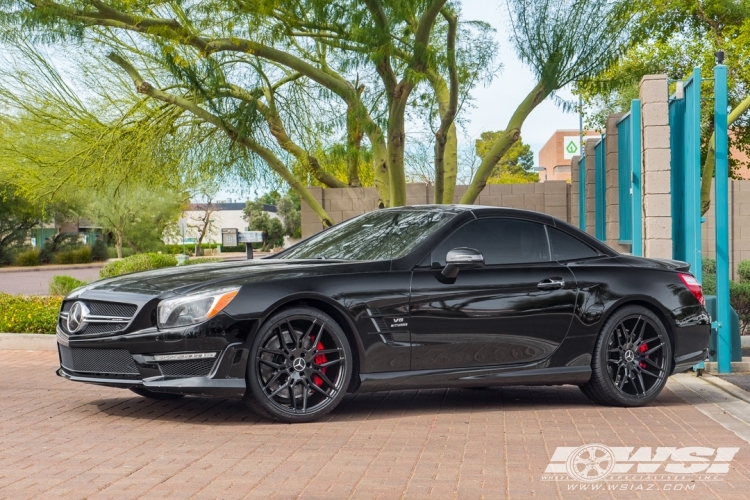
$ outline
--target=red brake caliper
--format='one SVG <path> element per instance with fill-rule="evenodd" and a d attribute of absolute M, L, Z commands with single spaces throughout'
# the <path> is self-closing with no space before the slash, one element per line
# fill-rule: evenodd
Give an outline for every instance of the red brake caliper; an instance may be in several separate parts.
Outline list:
<path fill-rule="evenodd" d="M 648 351 L 648 347 L 645 343 L 640 345 L 638 349 L 639 353 L 644 353 Z M 644 361 L 640 361 L 639 363 L 640 367 L 645 369 L 647 365 Z"/>
<path fill-rule="evenodd" d="M 319 365 L 327 362 L 327 356 L 324 354 L 319 354 L 314 357 L 314 364 Z M 323 383 L 323 379 L 317 375 L 313 373 L 312 380 L 317 386 L 321 387 Z M 316 348 L 317 352 L 324 349 L 322 342 L 319 342 Z M 326 374 L 327 366 L 321 369 L 322 373 Z M 311 339 L 314 341 L 314 338 Z"/>

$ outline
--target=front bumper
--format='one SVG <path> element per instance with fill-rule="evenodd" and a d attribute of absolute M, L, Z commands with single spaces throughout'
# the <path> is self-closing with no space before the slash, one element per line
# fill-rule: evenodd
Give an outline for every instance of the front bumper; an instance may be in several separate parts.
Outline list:
<path fill-rule="evenodd" d="M 189 395 L 197 395 L 227 398 L 241 398 L 246 391 L 245 374 L 249 352 L 247 344 L 255 325 L 250 322 L 237 322 L 226 316 L 220 318 L 178 331 L 160 331 L 155 328 L 149 328 L 137 331 L 94 338 L 77 338 L 58 329 L 57 336 L 60 367 L 56 372 L 58 376 L 74 381 L 121 388 L 142 388 L 154 392 Z M 183 360 L 163 360 L 154 355 L 213 352 L 214 358 Z"/>

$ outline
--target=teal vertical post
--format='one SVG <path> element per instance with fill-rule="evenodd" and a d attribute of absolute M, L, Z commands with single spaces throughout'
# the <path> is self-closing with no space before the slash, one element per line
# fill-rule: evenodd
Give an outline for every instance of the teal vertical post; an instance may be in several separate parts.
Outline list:
<path fill-rule="evenodd" d="M 729 286 L 729 225 L 728 202 L 728 153 L 727 108 L 728 104 L 727 91 L 727 69 L 725 65 L 718 65 L 714 68 L 715 98 L 715 109 L 714 113 L 715 127 L 715 209 L 717 281 L 716 285 L 717 297 L 717 346 L 718 368 L 719 373 L 731 373 L 731 344 Z"/>
<path fill-rule="evenodd" d="M 641 139 L 641 103 L 639 99 L 633 99 L 631 106 L 631 120 L 630 124 L 631 128 L 631 152 L 630 156 L 632 164 L 631 168 L 632 176 L 632 244 L 631 251 L 632 255 L 639 256 L 643 256 L 642 225 L 642 162 Z"/>
<path fill-rule="evenodd" d="M 686 259 L 691 265 L 691 270 L 698 281 L 702 283 L 702 252 L 700 187 L 701 169 L 700 143 L 701 111 L 701 77 L 700 68 L 696 66 L 692 78 L 685 83 L 685 158 L 685 216 Z"/>
<path fill-rule="evenodd" d="M 581 156 L 579 162 L 579 226 L 581 230 L 586 231 L 586 174 L 585 155 L 582 147 L 578 149 L 581 151 Z"/>

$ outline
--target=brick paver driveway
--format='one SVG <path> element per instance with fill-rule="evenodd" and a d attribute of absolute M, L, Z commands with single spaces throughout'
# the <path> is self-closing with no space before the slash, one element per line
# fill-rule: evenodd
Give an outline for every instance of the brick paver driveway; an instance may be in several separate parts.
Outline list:
<path fill-rule="evenodd" d="M 68 382 L 53 375 L 57 360 L 55 352 L 0 351 L 0 498 L 166 498 L 396 498 L 603 498 L 750 498 L 750 445 L 667 390 L 654 406 L 632 410 L 591 406 L 576 388 L 511 388 L 479 391 L 459 390 L 406 391 L 349 397 L 326 421 L 300 425 L 275 424 L 257 419 L 238 402 L 194 398 L 154 403 L 125 391 Z M 579 491 L 580 483 L 542 481 L 542 475 L 557 446 L 575 447 L 588 443 L 602 443 L 611 447 L 740 447 L 723 481 L 672 482 L 671 487 L 692 491 L 664 491 L 665 482 L 599 483 L 600 491 Z M 606 492 L 607 483 L 619 489 Z"/>

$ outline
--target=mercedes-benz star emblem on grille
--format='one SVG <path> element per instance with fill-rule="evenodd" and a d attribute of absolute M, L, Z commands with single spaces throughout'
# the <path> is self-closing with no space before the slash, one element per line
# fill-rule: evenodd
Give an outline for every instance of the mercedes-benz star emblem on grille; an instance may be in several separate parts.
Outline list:
<path fill-rule="evenodd" d="M 86 323 L 86 319 L 90 312 L 87 306 L 82 302 L 78 301 L 73 304 L 69 312 L 67 320 L 67 328 L 70 333 L 76 333 L 84 327 Z"/>
<path fill-rule="evenodd" d="M 296 358 L 293 363 L 293 366 L 296 371 L 300 372 L 304 370 L 306 366 L 305 360 L 301 358 Z"/>

